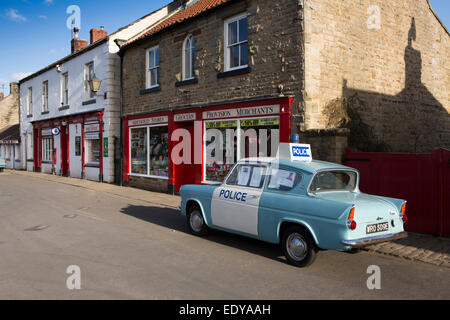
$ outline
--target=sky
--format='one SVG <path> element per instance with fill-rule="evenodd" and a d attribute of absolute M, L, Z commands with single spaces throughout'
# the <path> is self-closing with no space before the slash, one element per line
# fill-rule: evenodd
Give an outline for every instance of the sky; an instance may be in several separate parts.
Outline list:
<path fill-rule="evenodd" d="M 9 94 L 9 81 L 17 81 L 31 73 L 35 72 L 70 53 L 70 41 L 72 36 L 66 22 L 72 13 L 65 13 L 72 4 L 80 7 L 81 19 L 80 38 L 89 40 L 89 29 L 103 26 L 110 33 L 146 15 L 171 2 L 170 0 L 38 0 L 0 0 L 0 91 Z M 449 30 L 450 24 L 450 0 L 431 0 L 431 5 Z"/>

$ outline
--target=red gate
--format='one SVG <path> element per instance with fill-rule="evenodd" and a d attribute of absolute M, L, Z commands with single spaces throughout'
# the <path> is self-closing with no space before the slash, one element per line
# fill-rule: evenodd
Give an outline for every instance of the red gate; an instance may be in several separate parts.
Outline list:
<path fill-rule="evenodd" d="M 406 212 L 409 220 L 405 226 L 407 230 L 424 233 L 450 236 L 450 151 L 445 149 L 438 149 L 429 154 L 381 153 L 354 152 L 350 149 L 346 149 L 345 165 L 358 169 L 361 175 L 360 182 L 360 188 L 362 192 L 372 194 L 404 199 L 408 201 Z"/>

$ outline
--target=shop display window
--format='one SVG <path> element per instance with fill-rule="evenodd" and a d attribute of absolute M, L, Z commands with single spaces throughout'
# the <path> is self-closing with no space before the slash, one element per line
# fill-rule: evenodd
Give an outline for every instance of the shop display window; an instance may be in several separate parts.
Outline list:
<path fill-rule="evenodd" d="M 98 139 L 86 139 L 86 160 L 88 164 L 98 164 L 100 161 L 100 140 Z"/>
<path fill-rule="evenodd" d="M 147 146 L 148 142 L 147 135 L 147 128 L 132 128 L 131 131 L 130 141 L 131 153 L 131 173 L 147 175 L 148 173 L 148 163 Z"/>

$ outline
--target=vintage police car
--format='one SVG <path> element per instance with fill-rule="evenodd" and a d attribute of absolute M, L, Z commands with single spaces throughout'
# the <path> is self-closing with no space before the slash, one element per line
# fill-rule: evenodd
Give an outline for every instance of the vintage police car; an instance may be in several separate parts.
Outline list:
<path fill-rule="evenodd" d="M 288 263 L 300 267 L 310 265 L 314 260 L 319 249 L 328 249 L 348 251 L 371 244 L 407 237 L 403 225 L 406 221 L 405 209 L 406 201 L 361 193 L 358 187 L 360 178 L 357 170 L 341 165 L 320 161 L 312 161 L 308 145 L 285 144 L 280 146 L 278 158 L 256 158 L 244 159 L 237 162 L 221 185 L 183 185 L 180 190 L 181 199 L 180 210 L 187 218 L 187 224 L 193 234 L 201 236 L 207 234 L 209 228 L 230 232 L 254 238 L 271 243 L 280 243 Z M 289 150 L 290 157 L 283 157 L 282 149 Z M 296 161 L 306 155 L 307 161 Z"/>

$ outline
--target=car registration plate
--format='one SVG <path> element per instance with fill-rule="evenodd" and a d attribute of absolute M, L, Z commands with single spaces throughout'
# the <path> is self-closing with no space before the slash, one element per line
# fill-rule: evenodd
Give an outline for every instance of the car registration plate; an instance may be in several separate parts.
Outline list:
<path fill-rule="evenodd" d="M 388 222 L 384 222 L 382 223 L 367 225 L 366 228 L 366 234 L 368 234 L 380 232 L 387 231 L 389 227 L 389 226 Z"/>

